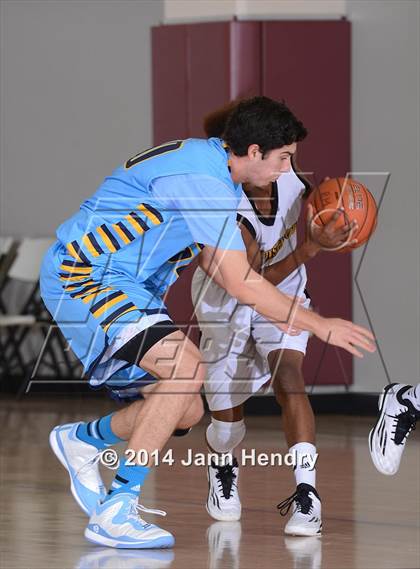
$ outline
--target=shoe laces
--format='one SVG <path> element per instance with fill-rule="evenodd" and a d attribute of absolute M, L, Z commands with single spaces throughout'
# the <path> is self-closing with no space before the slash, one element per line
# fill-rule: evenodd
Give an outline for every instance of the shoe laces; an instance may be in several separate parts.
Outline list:
<path fill-rule="evenodd" d="M 392 439 L 396 445 L 403 445 L 406 439 L 411 431 L 415 430 L 416 426 L 417 416 L 409 410 L 393 416 L 394 420 L 393 427 L 394 425 L 395 429 L 392 433 L 393 437 Z"/>
<path fill-rule="evenodd" d="M 225 499 L 231 498 L 233 494 L 233 490 L 236 485 L 236 480 L 237 476 L 233 469 L 238 466 L 236 459 L 234 459 L 231 464 L 227 464 L 223 466 L 212 466 L 218 470 L 215 476 L 218 481 L 219 489 L 222 493 Z"/>
<path fill-rule="evenodd" d="M 141 517 L 140 512 L 141 512 L 163 516 L 166 516 L 167 514 L 165 511 L 161 510 L 148 508 L 140 504 L 133 500 L 130 504 L 128 510 L 128 517 L 136 519 L 134 520 L 139 521 L 145 525 L 151 525 Z"/>
<path fill-rule="evenodd" d="M 76 471 L 75 476 L 78 477 L 85 469 L 89 467 L 90 468 L 100 462 L 102 454 L 102 451 L 99 451 L 91 458 L 81 465 L 79 469 Z"/>
<path fill-rule="evenodd" d="M 313 508 L 313 501 L 309 494 L 312 490 L 301 485 L 298 485 L 296 491 L 289 497 L 277 505 L 277 509 L 279 510 L 281 516 L 286 516 L 294 502 L 296 506 L 296 510 L 304 514 L 310 514 Z"/>

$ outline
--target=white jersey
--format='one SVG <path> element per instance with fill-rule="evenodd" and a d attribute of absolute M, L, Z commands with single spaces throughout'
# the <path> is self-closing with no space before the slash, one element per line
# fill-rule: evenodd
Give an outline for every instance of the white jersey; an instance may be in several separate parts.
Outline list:
<path fill-rule="evenodd" d="M 250 200 L 244 192 L 238 208 L 238 217 L 247 228 L 259 245 L 259 249 L 263 252 L 262 267 L 274 264 L 283 259 L 293 252 L 297 245 L 297 224 L 301 209 L 302 196 L 305 191 L 305 185 L 292 169 L 290 171 L 281 175 L 273 185 L 273 205 L 271 215 L 264 218 L 258 211 L 258 200 Z M 305 288 L 307 278 L 305 266 L 301 265 L 283 280 L 280 285 L 281 290 L 290 294 L 301 294 Z"/>
<path fill-rule="evenodd" d="M 201 331 L 200 347 L 203 359 L 207 366 L 205 385 L 206 396 L 211 412 L 238 406 L 268 383 L 270 379 L 267 357 L 271 351 L 281 349 L 297 350 L 305 354 L 309 334 L 303 330 L 299 336 L 289 336 L 248 306 L 240 304 L 198 268 L 194 274 L 192 282 L 192 297 Z M 264 217 L 258 213 L 258 203 L 253 203 L 244 193 L 239 205 L 238 220 L 247 227 L 263 254 L 263 266 L 268 266 L 283 259 L 293 252 L 297 244 L 297 226 L 305 185 L 293 171 L 280 175 L 273 187 L 273 206 L 270 216 Z M 306 269 L 302 264 L 276 287 L 289 295 L 305 296 Z M 303 305 L 309 307 L 309 298 Z"/>

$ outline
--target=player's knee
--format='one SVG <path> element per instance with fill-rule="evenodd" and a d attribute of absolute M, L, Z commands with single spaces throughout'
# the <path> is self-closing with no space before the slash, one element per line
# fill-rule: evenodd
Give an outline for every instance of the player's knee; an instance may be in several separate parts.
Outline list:
<path fill-rule="evenodd" d="M 273 389 L 277 399 L 282 400 L 288 399 L 292 396 L 305 393 L 305 388 L 303 376 L 301 369 L 293 364 L 285 363 L 281 363 L 277 369 L 273 381 Z"/>
<path fill-rule="evenodd" d="M 208 427 L 206 433 L 206 438 L 211 449 L 219 453 L 225 453 L 233 451 L 242 441 L 244 439 L 246 432 L 246 427 L 243 420 L 232 422 L 226 422 L 217 420 L 212 417 L 212 422 Z"/>
<path fill-rule="evenodd" d="M 177 429 L 187 429 L 195 425 L 200 421 L 204 414 L 204 408 L 202 400 L 201 395 L 197 394 L 193 398 L 191 405 L 188 408 L 186 412 L 177 426 Z"/>

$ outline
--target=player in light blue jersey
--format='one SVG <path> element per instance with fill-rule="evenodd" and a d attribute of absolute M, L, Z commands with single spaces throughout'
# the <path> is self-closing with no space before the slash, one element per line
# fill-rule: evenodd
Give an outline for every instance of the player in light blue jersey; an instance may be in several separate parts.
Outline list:
<path fill-rule="evenodd" d="M 45 257 L 41 274 L 41 291 L 45 304 L 82 363 L 93 387 L 104 385 L 119 396 L 131 395 L 141 389 L 146 398 L 115 413 L 88 423 L 78 423 L 55 427 L 50 436 L 51 447 L 70 474 L 72 492 L 81 507 L 91 517 L 84 535 L 93 543 L 122 548 L 171 547 L 175 540 L 170 533 L 141 519 L 139 513 L 146 509 L 136 501 L 156 455 L 176 429 L 186 429 L 198 422 L 203 413 L 200 390 L 205 374 L 197 347 L 175 326 L 167 312 L 162 296 L 184 267 L 198 254 L 202 254 L 202 265 L 227 292 L 292 334 L 307 329 L 323 340 L 361 356 L 360 348 L 373 352 L 373 337 L 366 329 L 340 319 L 326 319 L 299 306 L 251 269 L 236 221 L 236 210 L 241 193 L 240 183 L 265 186 L 290 168 L 290 161 L 298 142 L 306 136 L 306 130 L 285 105 L 262 96 L 241 102 L 230 117 L 223 138 L 176 140 L 137 154 L 106 179 L 95 194 L 83 203 L 79 212 L 58 228 L 56 242 Z M 100 455 L 105 448 L 123 440 L 131 451 L 121 463 L 108 493 L 104 490 L 97 465 Z M 148 458 L 145 465 L 139 465 L 134 457 Z"/>

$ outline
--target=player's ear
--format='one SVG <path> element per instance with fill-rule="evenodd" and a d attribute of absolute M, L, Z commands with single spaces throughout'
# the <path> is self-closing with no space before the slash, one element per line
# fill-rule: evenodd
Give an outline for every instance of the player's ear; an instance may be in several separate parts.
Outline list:
<path fill-rule="evenodd" d="M 259 154 L 260 156 L 261 154 L 260 148 L 258 144 L 251 144 L 248 148 L 248 157 L 250 160 L 254 160 L 258 158 Z"/>

